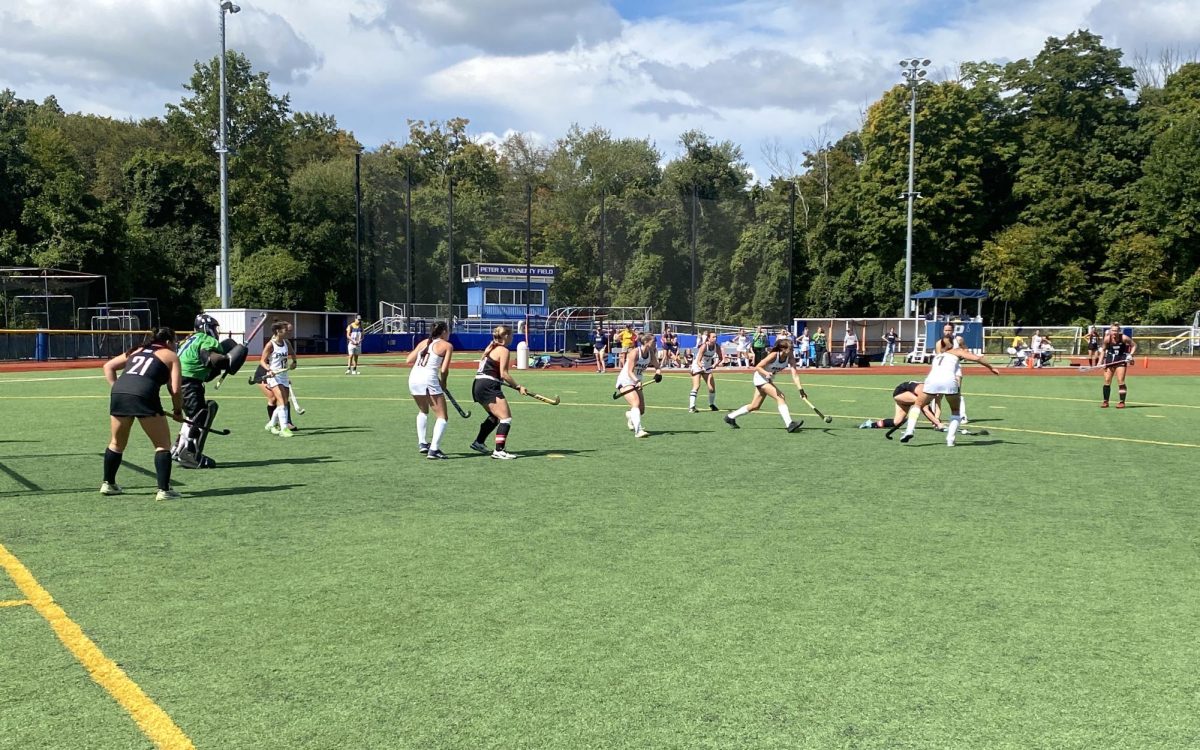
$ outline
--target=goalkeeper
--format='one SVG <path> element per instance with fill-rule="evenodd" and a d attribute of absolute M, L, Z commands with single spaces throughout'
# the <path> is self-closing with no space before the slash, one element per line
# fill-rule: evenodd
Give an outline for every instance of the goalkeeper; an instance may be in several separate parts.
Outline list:
<path fill-rule="evenodd" d="M 203 454 L 204 443 L 217 411 L 217 402 L 206 400 L 205 383 L 225 372 L 235 374 L 245 360 L 246 347 L 229 339 L 218 341 L 218 321 L 210 315 L 202 313 L 196 316 L 194 323 L 195 332 L 184 341 L 178 352 L 181 370 L 183 410 L 186 420 L 181 429 L 173 454 L 174 458 L 185 468 L 213 468 L 217 464 Z"/>

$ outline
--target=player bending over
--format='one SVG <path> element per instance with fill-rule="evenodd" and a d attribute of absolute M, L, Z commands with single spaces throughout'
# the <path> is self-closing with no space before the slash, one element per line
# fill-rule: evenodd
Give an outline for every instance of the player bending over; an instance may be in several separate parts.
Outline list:
<path fill-rule="evenodd" d="M 793 421 L 784 396 L 773 381 L 775 373 L 789 367 L 794 382 L 802 397 L 807 397 L 798 376 L 797 366 L 791 341 L 780 337 L 775 344 L 754 367 L 753 383 L 756 390 L 751 402 L 725 416 L 724 421 L 735 429 L 740 427 L 736 421 L 737 417 L 758 410 L 767 396 L 775 399 L 779 413 L 783 420 L 788 432 L 797 432 L 803 424 L 803 420 Z"/>

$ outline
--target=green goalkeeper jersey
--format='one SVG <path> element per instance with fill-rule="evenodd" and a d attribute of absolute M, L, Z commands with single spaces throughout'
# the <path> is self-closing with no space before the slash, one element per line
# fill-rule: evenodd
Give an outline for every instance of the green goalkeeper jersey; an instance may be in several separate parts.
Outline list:
<path fill-rule="evenodd" d="M 206 333 L 198 331 L 186 339 L 180 347 L 178 353 L 181 369 L 181 373 L 184 378 L 203 380 L 207 379 L 210 371 L 208 364 L 208 352 L 213 351 L 220 351 L 220 345 L 217 339 Z"/>

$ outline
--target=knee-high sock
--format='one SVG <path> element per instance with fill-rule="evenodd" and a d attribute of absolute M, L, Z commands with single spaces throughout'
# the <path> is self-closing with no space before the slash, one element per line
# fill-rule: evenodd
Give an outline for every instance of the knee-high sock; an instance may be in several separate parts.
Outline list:
<path fill-rule="evenodd" d="M 750 409 L 746 404 L 727 415 L 731 418 L 735 419 L 750 412 Z"/>
<path fill-rule="evenodd" d="M 877 423 L 873 423 L 872 427 L 885 428 L 891 428 L 895 426 L 895 420 L 891 418 L 881 420 L 881 421 Z"/>
<path fill-rule="evenodd" d="M 708 394 L 708 398 L 710 406 L 715 404 L 715 388 L 714 390 L 710 390 Z"/>
<path fill-rule="evenodd" d="M 163 490 L 169 490 L 172 467 L 172 462 L 169 451 L 161 450 L 155 452 L 154 461 L 158 489 Z"/>
<path fill-rule="evenodd" d="M 1119 400 L 1122 404 L 1126 401 L 1127 393 L 1127 387 L 1124 385 L 1119 385 L 1118 388 Z"/>
<path fill-rule="evenodd" d="M 511 418 L 500 419 L 496 430 L 495 446 L 495 450 L 500 451 L 505 450 L 507 439 L 511 429 Z"/>
<path fill-rule="evenodd" d="M 499 423 L 499 421 L 493 415 L 489 415 L 481 424 L 477 435 L 476 442 L 481 444 L 485 442 Z"/>
<path fill-rule="evenodd" d="M 428 414 L 419 411 L 416 417 L 416 426 L 419 445 L 428 443 L 427 439 L 426 441 Z"/>
<path fill-rule="evenodd" d="M 921 409 L 919 405 L 915 404 L 909 408 L 907 420 L 905 426 L 905 434 L 910 435 L 914 433 L 917 422 L 921 413 Z"/>
<path fill-rule="evenodd" d="M 266 407 L 267 412 L 269 419 L 273 416 L 276 409 L 276 405 L 269 403 Z"/>
<path fill-rule="evenodd" d="M 959 416 L 955 415 L 951 417 L 951 418 L 947 432 L 947 443 L 953 443 L 960 426 L 960 420 Z"/>
<path fill-rule="evenodd" d="M 289 414 L 289 408 L 286 402 L 285 402 L 277 407 L 274 417 L 278 420 L 279 429 L 286 429 L 290 423 Z"/>
<path fill-rule="evenodd" d="M 640 410 L 637 407 L 629 409 L 628 414 L 629 418 L 633 424 L 635 433 L 642 429 L 641 416 Z"/>
<path fill-rule="evenodd" d="M 435 421 L 433 432 L 432 442 L 430 444 L 430 451 L 437 451 L 447 426 L 447 420 L 438 417 Z"/>
<path fill-rule="evenodd" d="M 1109 401 L 1111 393 L 1111 385 L 1104 385 L 1102 389 L 1103 395 L 1103 401 Z"/>
<path fill-rule="evenodd" d="M 789 409 L 786 403 L 779 402 L 776 407 L 784 422 L 785 426 L 790 425 L 792 420 L 791 418 Z"/>
<path fill-rule="evenodd" d="M 966 403 L 965 396 L 959 396 L 960 403 L 958 411 L 958 417 L 961 419 L 967 419 L 966 408 Z"/>
<path fill-rule="evenodd" d="M 122 453 L 106 448 L 104 455 L 104 481 L 112 484 L 116 484 L 116 474 L 121 464 L 123 457 Z"/>
<path fill-rule="evenodd" d="M 689 403 L 689 408 L 695 408 L 696 404 L 697 394 L 698 393 L 695 389 L 690 392 Z"/>

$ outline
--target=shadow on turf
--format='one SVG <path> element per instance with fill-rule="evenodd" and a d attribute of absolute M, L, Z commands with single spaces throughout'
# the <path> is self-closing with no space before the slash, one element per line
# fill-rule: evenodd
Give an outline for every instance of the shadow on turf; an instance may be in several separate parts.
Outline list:
<path fill-rule="evenodd" d="M 320 463 L 341 462 L 343 459 L 335 459 L 330 456 L 314 456 L 312 457 L 274 458 L 257 461 L 224 461 L 218 464 L 218 468 L 239 468 L 269 466 L 283 464 L 311 464 Z"/>
<path fill-rule="evenodd" d="M 236 496 L 269 492 L 285 491 L 306 486 L 305 484 L 277 484 L 279 485 L 256 486 L 238 486 L 195 491 L 186 493 L 185 499 L 215 497 Z"/>
<path fill-rule="evenodd" d="M 300 428 L 294 435 L 298 437 L 306 435 L 314 435 L 338 433 L 371 432 L 372 428 L 351 426 L 340 426 L 334 427 Z"/>

